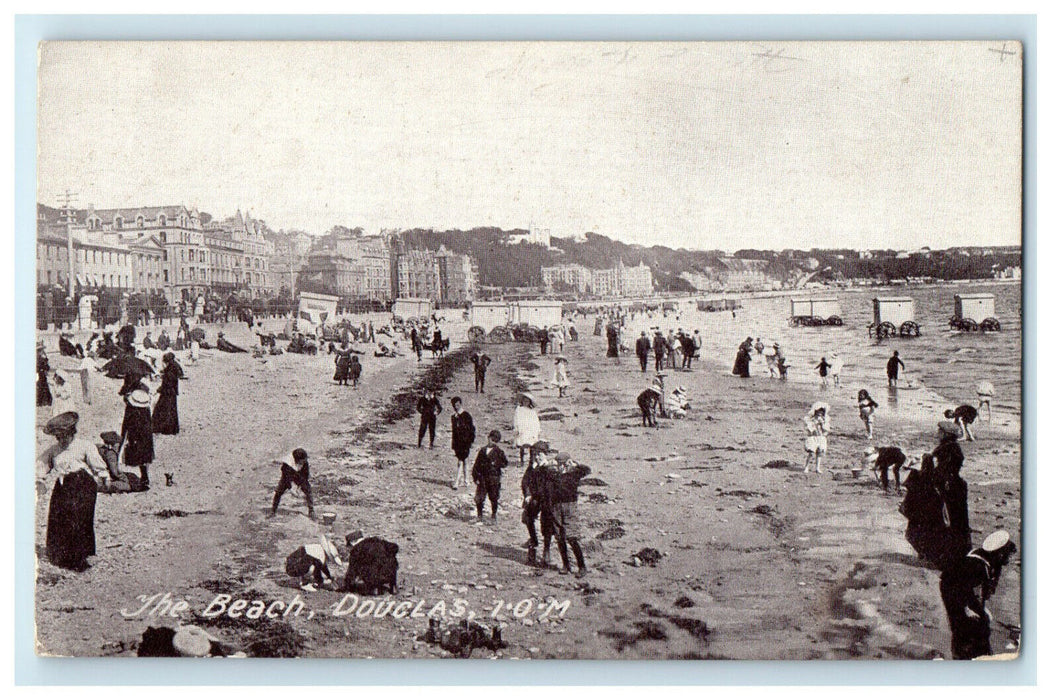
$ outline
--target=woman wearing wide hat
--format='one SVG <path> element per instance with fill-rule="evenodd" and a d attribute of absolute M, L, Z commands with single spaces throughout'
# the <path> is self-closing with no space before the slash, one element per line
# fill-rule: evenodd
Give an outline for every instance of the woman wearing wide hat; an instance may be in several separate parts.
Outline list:
<path fill-rule="evenodd" d="M 179 380 L 185 378 L 181 365 L 176 360 L 173 352 L 167 352 L 163 357 L 162 381 L 158 391 L 159 397 L 154 408 L 152 419 L 153 433 L 174 435 L 179 433 L 179 424 L 177 398 L 179 392 L 178 385 Z"/>
<path fill-rule="evenodd" d="M 125 446 L 124 455 L 124 462 L 127 466 L 138 467 L 141 475 L 141 488 L 146 491 L 149 487 L 148 467 L 154 458 L 150 394 L 143 384 L 126 395 L 126 405 L 121 434 L 122 442 Z"/>
<path fill-rule="evenodd" d="M 80 572 L 88 567 L 87 558 L 95 554 L 94 513 L 98 483 L 105 484 L 108 473 L 107 466 L 94 444 L 76 438 L 79 414 L 73 412 L 65 412 L 52 418 L 43 431 L 56 438 L 57 443 L 48 449 L 43 456 L 45 482 L 55 479 L 49 506 L 46 536 L 46 554 L 51 563 Z"/>

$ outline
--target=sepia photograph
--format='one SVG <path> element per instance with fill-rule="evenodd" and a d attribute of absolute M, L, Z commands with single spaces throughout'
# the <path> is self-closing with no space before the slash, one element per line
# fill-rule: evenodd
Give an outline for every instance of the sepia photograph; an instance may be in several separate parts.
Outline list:
<path fill-rule="evenodd" d="M 379 659 L 1018 660 L 1023 642 L 1023 45 L 1018 41 L 312 41 L 45 41 L 38 44 L 36 185 L 35 654 L 44 657 L 261 657 Z"/>

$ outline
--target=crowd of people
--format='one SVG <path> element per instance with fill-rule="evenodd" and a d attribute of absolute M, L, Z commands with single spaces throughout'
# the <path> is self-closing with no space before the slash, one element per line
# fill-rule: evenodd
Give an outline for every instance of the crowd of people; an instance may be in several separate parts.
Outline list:
<path fill-rule="evenodd" d="M 180 430 L 178 403 L 180 381 L 188 379 L 174 352 L 186 349 L 191 362 L 208 343 L 182 321 L 173 339 L 164 330 L 154 339 L 149 332 L 136 344 L 136 328 L 126 324 L 116 334 L 96 333 L 82 346 L 65 333 L 58 338 L 60 355 L 78 358 L 83 404 L 106 409 L 106 398 L 98 391 L 98 373 L 124 380 L 117 393 L 124 410 L 120 431 L 101 432 L 98 443 L 78 437 L 79 415 L 72 400 L 73 380 L 52 368 L 42 342 L 37 345 L 37 405 L 54 409 L 43 431 L 56 439 L 43 456 L 43 476 L 51 490 L 45 548 L 50 562 L 80 572 L 95 552 L 94 513 L 97 495 L 150 490 L 150 468 L 156 460 L 156 437 L 177 435 Z M 967 483 L 959 476 L 964 459 L 958 440 L 976 440 L 971 428 L 983 407 L 988 409 L 994 390 L 982 383 L 977 408 L 964 404 L 944 412 L 935 449 L 916 462 L 896 445 L 875 446 L 877 403 L 866 389 L 858 390 L 856 408 L 868 443 L 863 452 L 863 466 L 874 471 L 886 492 L 892 475 L 896 493 L 905 492 L 899 509 L 908 521 L 905 537 L 920 557 L 941 571 L 940 592 L 951 623 L 953 658 L 969 658 L 990 653 L 987 601 L 995 591 L 1001 571 L 1016 548 L 1005 531 L 992 534 L 974 549 L 969 524 Z M 573 573 L 570 551 L 579 577 L 587 574 L 578 509 L 578 488 L 590 469 L 544 441 L 534 395 L 520 391 L 512 419 L 512 441 L 521 471 L 521 521 L 527 528 L 527 564 L 548 567 L 553 540 L 559 551 L 562 573 Z M 680 385 L 667 392 L 662 379 L 666 370 L 692 372 L 694 359 L 702 359 L 702 333 L 652 327 L 653 336 L 642 330 L 633 347 L 643 374 L 653 357 L 657 377 L 635 399 L 645 427 L 658 427 L 658 417 L 682 417 L 690 408 L 687 389 Z M 511 465 L 502 445 L 503 433 L 494 427 L 467 469 L 477 437 L 476 424 L 459 396 L 451 396 L 450 436 L 455 465 L 451 489 L 473 488 L 477 517 L 484 520 L 487 501 L 493 522 L 498 518 L 503 471 Z M 804 472 L 824 473 L 831 426 L 831 405 L 817 400 L 804 417 Z M 270 511 L 274 516 L 285 493 L 295 487 L 302 491 L 310 517 L 315 517 L 307 452 L 299 447 L 283 460 Z M 552 355 L 551 381 L 560 399 L 566 398 L 570 383 L 569 360 L 562 352 L 577 330 L 566 322 L 539 335 L 541 355 Z M 374 339 L 376 329 L 367 327 L 331 341 L 327 350 L 334 354 L 334 382 L 356 387 L 363 367 L 349 340 Z M 768 356 L 761 338 L 748 337 L 739 346 L 732 374 L 745 379 L 755 356 L 765 360 L 771 373 L 785 380 L 789 366 L 777 342 Z M 427 387 L 415 403 L 418 422 L 417 447 L 434 449 L 443 404 L 435 391 Z M 621 338 L 628 316 L 601 314 L 596 333 L 606 333 L 606 357 L 618 359 L 628 349 Z M 834 353 L 821 357 L 815 368 L 823 386 L 841 387 L 842 359 Z M 435 323 L 425 344 L 422 329 L 410 324 L 405 333 L 418 360 L 424 348 L 442 348 L 444 338 Z M 493 359 L 477 348 L 471 356 L 475 393 L 485 392 L 487 371 Z M 291 346 L 322 348 L 322 334 L 311 336 L 291 328 Z M 885 365 L 888 384 L 895 388 L 904 364 L 896 350 Z M 216 350 L 233 353 L 247 352 L 217 332 Z M 309 562 L 308 574 L 315 578 L 334 559 L 325 551 L 321 564 Z M 276 337 L 261 334 L 261 349 Z"/>
<path fill-rule="evenodd" d="M 43 431 L 57 440 L 42 454 L 39 484 L 50 495 L 45 549 L 48 559 L 57 565 L 79 571 L 88 567 L 88 558 L 95 553 L 94 516 L 97 494 L 121 494 L 147 491 L 151 488 L 150 469 L 156 458 L 156 435 L 177 435 L 180 430 L 178 403 L 179 383 L 187 377 L 164 333 L 154 342 L 146 335 L 140 347 L 135 346 L 135 327 L 127 325 L 118 330 L 116 339 L 109 333 L 94 333 L 84 345 L 72 343 L 69 336 L 59 336 L 60 355 L 79 357 L 81 404 L 105 415 L 118 401 L 124 412 L 119 431 L 103 430 L 97 443 L 77 436 L 81 417 L 72 394 L 73 383 L 57 371 L 49 377 L 50 365 L 43 341 L 37 344 L 37 410 L 52 411 Z M 99 392 L 99 373 L 123 381 L 113 399 Z"/>

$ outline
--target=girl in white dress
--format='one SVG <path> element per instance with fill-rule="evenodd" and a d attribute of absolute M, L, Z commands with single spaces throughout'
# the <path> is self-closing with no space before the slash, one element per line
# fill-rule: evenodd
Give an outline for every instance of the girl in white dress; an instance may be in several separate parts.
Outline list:
<path fill-rule="evenodd" d="M 809 473 L 811 466 L 815 463 L 815 473 L 821 473 L 822 460 L 827 451 L 827 436 L 830 431 L 829 404 L 822 402 L 813 403 L 810 413 L 803 418 L 807 433 L 805 444 L 806 457 L 804 473 Z"/>

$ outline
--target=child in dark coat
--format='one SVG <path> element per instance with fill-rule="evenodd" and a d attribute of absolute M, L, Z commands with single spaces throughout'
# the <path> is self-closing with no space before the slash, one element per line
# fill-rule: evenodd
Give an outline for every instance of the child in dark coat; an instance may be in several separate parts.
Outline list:
<path fill-rule="evenodd" d="M 501 433 L 496 430 L 491 430 L 488 436 L 489 443 L 479 450 L 472 468 L 472 479 L 476 485 L 475 503 L 479 520 L 483 517 L 484 502 L 488 496 L 492 512 L 492 520 L 496 520 L 500 492 L 502 471 L 509 464 L 506 455 L 500 447 Z"/>

